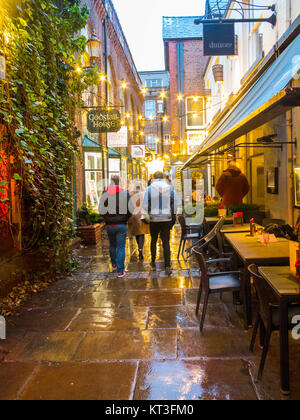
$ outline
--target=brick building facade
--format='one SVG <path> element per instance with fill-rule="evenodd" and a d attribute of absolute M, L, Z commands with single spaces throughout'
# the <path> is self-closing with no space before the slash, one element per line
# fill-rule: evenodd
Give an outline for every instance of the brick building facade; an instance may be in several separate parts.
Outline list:
<path fill-rule="evenodd" d="M 143 91 L 145 99 L 144 107 L 145 125 L 144 129 L 145 143 L 148 148 L 158 154 L 165 155 L 165 154 L 169 155 L 171 151 L 171 131 L 170 108 L 169 74 L 167 71 L 166 71 L 147 71 L 138 73 L 139 74 L 143 84 Z"/>
<path fill-rule="evenodd" d="M 83 4 L 88 6 L 90 14 L 89 24 L 83 33 L 89 41 L 86 51 L 82 58 L 82 68 L 97 65 L 99 70 L 99 83 L 88 89 L 83 98 L 83 108 L 76 118 L 78 128 L 81 133 L 80 144 L 84 164 L 77 162 L 74 189 L 74 211 L 85 201 L 97 208 L 96 204 L 103 190 L 107 185 L 112 174 L 118 173 L 121 177 L 124 184 L 135 178 L 145 177 L 146 168 L 138 161 L 131 159 L 131 145 L 138 144 L 143 144 L 143 120 L 142 115 L 144 98 L 141 91 L 142 84 L 117 15 L 111 0 L 84 0 Z M 93 134 L 88 131 L 87 124 L 87 115 L 89 110 L 99 107 L 106 109 L 117 109 L 121 111 L 123 125 L 122 132 L 126 134 L 127 126 L 128 147 L 112 149 L 108 147 L 108 134 Z"/>

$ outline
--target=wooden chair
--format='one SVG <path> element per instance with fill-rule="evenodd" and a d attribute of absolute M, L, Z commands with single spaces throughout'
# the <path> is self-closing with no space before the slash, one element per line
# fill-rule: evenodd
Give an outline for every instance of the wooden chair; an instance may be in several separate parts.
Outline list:
<path fill-rule="evenodd" d="M 258 372 L 258 380 L 262 379 L 264 369 L 269 349 L 272 332 L 280 330 L 280 308 L 272 291 L 265 280 L 259 273 L 256 265 L 252 264 L 248 269 L 253 278 L 254 284 L 258 299 L 259 305 L 258 312 L 254 328 L 250 347 L 250 351 L 253 352 L 256 339 L 259 327 L 263 330 L 261 336 L 264 336 L 263 345 L 263 350 L 260 364 Z M 293 330 L 292 318 L 300 313 L 300 305 L 290 305 L 288 316 L 289 330 Z"/>
<path fill-rule="evenodd" d="M 226 265 L 231 264 L 231 258 L 225 258 L 205 261 L 203 254 L 198 249 L 194 248 L 193 252 L 197 259 L 201 272 L 199 290 L 197 299 L 196 314 L 198 317 L 202 295 L 204 291 L 204 304 L 200 324 L 200 332 L 203 331 L 205 319 L 209 301 L 209 296 L 212 294 L 222 294 L 226 292 L 241 292 L 241 273 L 238 271 L 229 271 L 213 273 L 209 273 L 208 266 L 214 263 Z"/>

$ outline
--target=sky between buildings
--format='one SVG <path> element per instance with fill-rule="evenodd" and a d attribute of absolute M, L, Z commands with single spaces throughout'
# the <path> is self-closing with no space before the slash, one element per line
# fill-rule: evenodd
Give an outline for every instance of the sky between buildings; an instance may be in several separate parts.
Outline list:
<path fill-rule="evenodd" d="M 164 63 L 164 51 L 162 37 L 162 16 L 199 16 L 204 13 L 205 5 L 205 0 L 113 0 L 114 5 L 137 67 L 138 71 L 161 70 L 165 68 Z"/>

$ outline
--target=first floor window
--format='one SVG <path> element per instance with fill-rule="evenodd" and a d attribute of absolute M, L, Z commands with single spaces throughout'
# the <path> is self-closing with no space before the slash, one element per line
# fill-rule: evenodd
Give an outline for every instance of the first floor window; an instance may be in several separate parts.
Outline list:
<path fill-rule="evenodd" d="M 188 97 L 186 103 L 186 110 L 187 118 L 186 125 L 187 123 L 187 128 L 203 128 L 205 124 L 204 117 L 204 98 L 202 97 Z"/>
<path fill-rule="evenodd" d="M 157 154 L 157 136 L 155 135 L 147 135 L 146 138 L 146 146 L 150 149 L 156 152 Z"/>
<path fill-rule="evenodd" d="M 151 100 L 149 100 L 145 102 L 145 115 L 146 119 L 153 118 L 156 116 L 156 102 Z"/>

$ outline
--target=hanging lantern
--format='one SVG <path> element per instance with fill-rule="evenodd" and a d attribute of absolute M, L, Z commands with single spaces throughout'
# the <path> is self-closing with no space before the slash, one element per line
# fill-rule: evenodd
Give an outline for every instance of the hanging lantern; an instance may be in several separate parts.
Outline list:
<path fill-rule="evenodd" d="M 91 37 L 88 41 L 87 44 L 90 58 L 91 62 L 92 62 L 99 59 L 101 56 L 100 49 L 101 43 L 95 33 L 93 33 Z"/>
<path fill-rule="evenodd" d="M 0 80 L 5 80 L 6 78 L 6 61 L 4 56 L 0 55 Z"/>
<path fill-rule="evenodd" d="M 213 71 L 214 78 L 216 83 L 223 83 L 224 81 L 224 66 L 219 64 L 218 65 L 214 65 L 212 69 Z"/>

